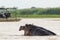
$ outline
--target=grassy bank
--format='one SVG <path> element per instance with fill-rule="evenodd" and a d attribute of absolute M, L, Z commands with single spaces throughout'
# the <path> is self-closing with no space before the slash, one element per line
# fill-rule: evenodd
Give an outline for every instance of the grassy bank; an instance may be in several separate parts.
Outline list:
<path fill-rule="evenodd" d="M 11 17 L 14 18 L 18 17 L 21 18 L 60 18 L 60 8 L 29 8 L 27 9 L 17 9 L 12 11 L 8 11 L 11 13 Z"/>
<path fill-rule="evenodd" d="M 60 15 L 17 15 L 17 17 L 15 16 L 13 17 L 18 18 L 60 18 Z"/>
<path fill-rule="evenodd" d="M 16 22 L 22 20 L 19 18 L 60 18 L 60 15 L 19 15 L 15 16 L 11 16 L 13 17 L 7 19 L 1 18 L 0 17 L 0 22 Z"/>

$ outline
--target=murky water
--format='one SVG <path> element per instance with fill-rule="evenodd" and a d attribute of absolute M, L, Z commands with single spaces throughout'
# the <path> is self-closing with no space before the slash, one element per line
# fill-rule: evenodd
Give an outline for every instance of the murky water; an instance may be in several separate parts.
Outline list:
<path fill-rule="evenodd" d="M 37 18 L 35 19 L 31 18 L 31 19 L 26 18 L 24 19 L 20 20 L 22 21 L 16 22 L 0 22 L 0 40 L 60 40 L 60 18 L 53 18 L 55 19 L 51 18 L 40 18 L 42 19 Z M 43 27 L 47 29 L 52 31 L 58 35 L 56 36 L 43 36 L 45 37 L 41 36 L 23 36 L 24 32 L 25 31 L 19 31 L 19 27 L 23 25 L 25 25 L 26 24 L 32 24 Z"/>

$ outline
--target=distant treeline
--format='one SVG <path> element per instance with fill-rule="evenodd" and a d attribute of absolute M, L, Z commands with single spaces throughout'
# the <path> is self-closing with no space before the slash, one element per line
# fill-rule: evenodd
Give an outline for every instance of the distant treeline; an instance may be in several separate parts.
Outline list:
<path fill-rule="evenodd" d="M 11 13 L 19 15 L 44 15 L 48 14 L 51 15 L 49 14 L 59 15 L 60 13 L 60 8 L 31 8 L 27 9 L 20 9 L 12 11 Z"/>

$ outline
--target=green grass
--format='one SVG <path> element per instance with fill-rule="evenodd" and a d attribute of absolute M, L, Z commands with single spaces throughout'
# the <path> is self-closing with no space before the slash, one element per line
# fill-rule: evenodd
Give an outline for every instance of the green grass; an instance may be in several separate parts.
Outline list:
<path fill-rule="evenodd" d="M 18 17 L 18 18 L 60 18 L 60 9 L 57 10 L 57 9 L 55 9 L 53 8 L 53 9 L 50 9 L 48 8 L 48 9 L 42 9 L 41 8 L 39 9 L 39 8 L 36 8 L 36 9 L 19 9 L 19 10 L 10 11 L 11 15 L 12 18 L 17 18 Z M 53 12 L 52 14 L 51 12 Z M 31 15 L 30 13 L 32 13 Z M 49 11 L 49 10 L 51 10 Z M 54 11 L 55 10 L 55 11 Z M 30 15 L 29 14 L 30 14 Z M 38 15 L 39 14 L 39 15 Z"/>
<path fill-rule="evenodd" d="M 12 11 L 8 11 L 11 13 L 11 17 L 14 18 L 18 17 L 23 18 L 60 18 L 60 8 L 27 8 L 25 9 L 17 9 Z"/>
<path fill-rule="evenodd" d="M 16 17 L 19 18 L 17 17 L 22 18 L 60 18 L 60 15 L 18 15 L 16 16 L 12 16 L 16 18 Z"/>

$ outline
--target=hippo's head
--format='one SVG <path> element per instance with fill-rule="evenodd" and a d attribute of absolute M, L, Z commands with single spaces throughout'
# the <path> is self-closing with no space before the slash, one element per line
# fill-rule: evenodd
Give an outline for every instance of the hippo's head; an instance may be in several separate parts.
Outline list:
<path fill-rule="evenodd" d="M 25 28 L 25 26 L 20 26 L 19 31 L 26 29 Z"/>

